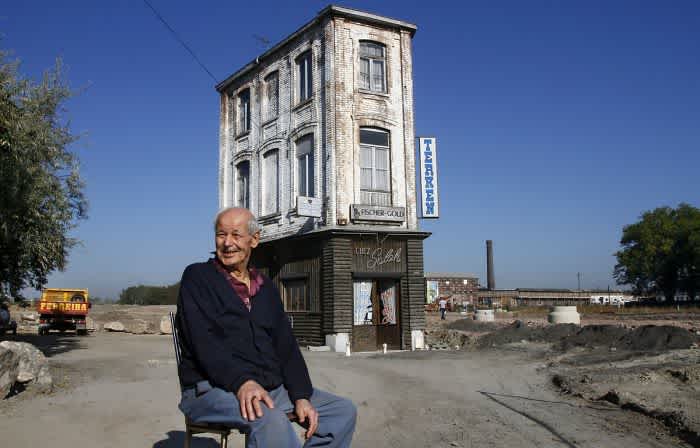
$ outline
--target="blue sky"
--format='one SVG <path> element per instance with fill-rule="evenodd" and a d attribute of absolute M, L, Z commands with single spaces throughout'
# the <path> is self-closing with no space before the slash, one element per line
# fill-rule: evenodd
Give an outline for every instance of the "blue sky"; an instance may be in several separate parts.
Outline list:
<path fill-rule="evenodd" d="M 438 137 L 442 218 L 421 223 L 422 229 L 434 233 L 425 243 L 426 271 L 473 272 L 485 283 L 485 239 L 493 239 L 497 287 L 577 287 L 577 271 L 583 288 L 615 286 L 611 275 L 622 227 L 635 221 L 644 210 L 686 202 L 700 207 L 700 4 L 693 1 L 532 1 L 445 2 L 353 1 L 339 4 L 402 19 L 419 25 L 414 41 L 415 133 Z M 218 98 L 212 79 L 195 63 L 141 0 L 124 2 L 46 1 L 7 2 L 0 11 L 0 45 L 22 61 L 21 73 L 36 79 L 60 55 L 68 68 L 67 79 L 81 93 L 66 105 L 73 130 L 86 136 L 73 148 L 80 154 L 91 214 L 74 232 L 84 243 L 71 253 L 67 271 L 50 276 L 49 287 L 90 287 L 92 295 L 116 297 L 123 288 L 139 284 L 169 284 L 178 280 L 185 265 L 206 258 L 212 247 L 211 221 L 217 207 Z M 254 34 L 277 42 L 317 14 L 328 3 L 317 1 L 279 2 L 170 1 L 150 0 L 217 78 L 224 79 L 264 50 Z"/>

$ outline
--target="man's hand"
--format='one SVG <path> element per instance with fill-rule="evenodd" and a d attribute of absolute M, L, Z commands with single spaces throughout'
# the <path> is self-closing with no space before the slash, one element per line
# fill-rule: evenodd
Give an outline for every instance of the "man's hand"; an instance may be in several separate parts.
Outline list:
<path fill-rule="evenodd" d="M 263 411 L 260 402 L 263 401 L 270 409 L 274 408 L 274 404 L 273 401 L 266 390 L 256 382 L 252 380 L 248 380 L 242 384 L 236 395 L 240 405 L 241 416 L 248 421 L 252 421 L 263 416 Z"/>
<path fill-rule="evenodd" d="M 304 423 L 308 417 L 308 428 L 305 434 L 305 438 L 308 439 L 315 433 L 318 426 L 318 413 L 316 410 L 307 399 L 300 399 L 295 401 L 295 412 L 299 420 L 299 423 Z"/>

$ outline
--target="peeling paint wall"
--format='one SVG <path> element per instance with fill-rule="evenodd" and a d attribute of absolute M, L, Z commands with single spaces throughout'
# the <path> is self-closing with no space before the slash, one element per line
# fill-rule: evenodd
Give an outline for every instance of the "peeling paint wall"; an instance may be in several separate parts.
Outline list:
<path fill-rule="evenodd" d="M 267 57 L 252 69 L 232 82 L 221 94 L 219 158 L 219 206 L 223 207 L 236 205 L 236 165 L 243 161 L 250 162 L 250 209 L 259 217 L 263 227 L 262 240 L 269 240 L 322 228 L 338 228 L 338 219 L 345 219 L 349 224 L 341 228 L 417 230 L 414 149 L 411 38 L 410 32 L 357 22 L 331 15 L 321 20 Z M 406 207 L 406 221 L 399 225 L 364 225 L 350 223 L 350 204 L 360 203 L 359 130 L 361 126 L 380 127 L 390 132 L 391 190 L 392 207 Z M 300 217 L 296 215 L 296 199 L 298 192 L 296 140 L 308 134 L 314 135 L 315 196 L 323 199 L 322 218 Z M 387 94 L 365 92 L 358 90 L 359 40 L 371 40 L 386 45 Z M 278 192 L 279 212 L 261 216 L 265 180 L 261 179 L 263 157 L 269 150 L 278 151 L 279 188 Z M 312 51 L 312 99 L 302 102 L 298 100 L 298 81 L 297 57 L 308 50 Z M 265 99 L 266 77 L 276 71 L 279 77 L 279 112 L 276 118 L 265 117 Z M 250 130 L 242 133 L 239 128 L 238 105 L 240 93 L 250 88 Z"/>

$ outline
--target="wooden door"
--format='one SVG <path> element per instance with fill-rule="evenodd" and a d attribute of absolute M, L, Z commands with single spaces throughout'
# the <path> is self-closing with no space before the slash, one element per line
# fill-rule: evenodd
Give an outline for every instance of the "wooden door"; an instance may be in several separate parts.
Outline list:
<path fill-rule="evenodd" d="M 381 348 L 385 342 L 389 349 L 400 349 L 400 335 L 399 308 L 400 303 L 399 296 L 399 282 L 394 279 L 383 279 L 376 281 L 376 296 L 375 298 L 378 310 L 377 317 L 377 347 Z"/>
<path fill-rule="evenodd" d="M 352 351 L 372 351 L 380 349 L 385 342 L 390 349 L 400 349 L 399 294 L 399 281 L 391 279 L 356 279 L 353 284 L 354 308 L 354 318 L 352 334 Z"/>

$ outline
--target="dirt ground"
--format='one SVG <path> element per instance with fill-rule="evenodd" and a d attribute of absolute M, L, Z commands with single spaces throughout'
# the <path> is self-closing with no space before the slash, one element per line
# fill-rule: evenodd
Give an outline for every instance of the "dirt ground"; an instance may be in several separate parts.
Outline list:
<path fill-rule="evenodd" d="M 353 446 L 361 447 L 643 447 L 693 446 L 671 434 L 666 426 L 657 419 L 624 409 L 609 400 L 591 401 L 563 391 L 552 383 L 552 376 L 563 363 L 551 364 L 547 344 L 530 342 L 480 350 L 397 352 L 386 354 L 354 354 L 350 357 L 334 353 L 304 351 L 315 386 L 352 398 L 360 411 Z M 82 338 L 67 334 L 39 338 L 33 335 L 17 336 L 35 344 L 49 356 L 56 385 L 54 392 L 48 395 L 33 394 L 30 389 L 0 402 L 0 431 L 4 446 L 19 447 L 50 446 L 54 448 L 73 448 L 77 446 L 174 448 L 182 446 L 184 424 L 177 406 L 179 392 L 170 335 L 138 335 L 98 332 Z M 215 447 L 214 439 L 199 438 L 194 447 Z M 231 438 L 231 446 L 242 446 L 242 438 L 237 435 Z"/>

